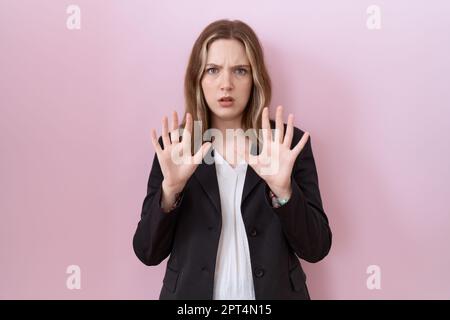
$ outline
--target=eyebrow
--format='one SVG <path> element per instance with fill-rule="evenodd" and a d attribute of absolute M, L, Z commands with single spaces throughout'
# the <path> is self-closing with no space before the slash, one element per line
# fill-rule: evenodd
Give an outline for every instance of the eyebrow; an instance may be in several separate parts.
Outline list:
<path fill-rule="evenodd" d="M 250 68 L 250 65 L 247 65 L 242 64 L 238 65 L 232 66 L 232 68 L 243 67 Z M 207 63 L 206 66 L 222 67 L 222 66 L 212 63 Z"/>

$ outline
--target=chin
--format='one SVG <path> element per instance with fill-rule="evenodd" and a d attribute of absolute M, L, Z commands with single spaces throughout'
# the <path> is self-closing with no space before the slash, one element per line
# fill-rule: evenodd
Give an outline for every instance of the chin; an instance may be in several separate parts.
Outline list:
<path fill-rule="evenodd" d="M 235 107 L 227 108 L 220 107 L 218 110 L 215 110 L 213 111 L 214 115 L 222 120 L 232 120 L 238 117 L 244 111 L 238 111 Z"/>

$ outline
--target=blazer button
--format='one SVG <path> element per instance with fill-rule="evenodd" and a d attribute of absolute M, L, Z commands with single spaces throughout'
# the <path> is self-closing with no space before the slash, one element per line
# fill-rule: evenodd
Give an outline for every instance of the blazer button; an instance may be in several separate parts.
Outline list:
<path fill-rule="evenodd" d="M 213 231 L 214 229 L 214 227 L 213 226 L 209 226 L 208 229 L 209 231 Z"/>
<path fill-rule="evenodd" d="M 204 265 L 201 269 L 202 272 L 208 272 L 208 268 L 205 266 Z"/>
<path fill-rule="evenodd" d="M 260 278 L 261 277 L 264 275 L 264 271 L 265 270 L 261 269 L 257 268 L 259 269 L 255 269 L 255 273 L 256 277 Z"/>
<path fill-rule="evenodd" d="M 250 233 L 251 236 L 254 237 L 257 235 L 257 230 L 256 229 L 252 229 Z"/>

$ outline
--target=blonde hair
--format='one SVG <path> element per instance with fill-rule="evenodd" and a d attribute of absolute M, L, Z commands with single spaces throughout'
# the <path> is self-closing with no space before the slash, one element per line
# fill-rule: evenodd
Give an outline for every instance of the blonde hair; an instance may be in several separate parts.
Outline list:
<path fill-rule="evenodd" d="M 205 131 L 211 128 L 211 115 L 201 86 L 201 82 L 206 64 L 207 51 L 211 43 L 219 39 L 233 39 L 237 40 L 243 44 L 249 61 L 251 66 L 253 83 L 251 92 L 248 103 L 244 111 L 242 121 L 242 126 L 244 131 L 251 129 L 255 137 L 258 138 L 259 129 L 261 129 L 261 121 L 262 111 L 264 107 L 268 106 L 271 100 L 271 81 L 264 62 L 263 49 L 254 31 L 248 25 L 241 21 L 237 20 L 218 20 L 208 25 L 201 33 L 197 39 L 192 49 L 186 71 L 184 84 L 185 106 L 185 113 L 181 125 L 184 128 L 186 121 L 186 113 L 191 113 L 193 121 L 201 121 L 202 125 L 202 138 Z"/>

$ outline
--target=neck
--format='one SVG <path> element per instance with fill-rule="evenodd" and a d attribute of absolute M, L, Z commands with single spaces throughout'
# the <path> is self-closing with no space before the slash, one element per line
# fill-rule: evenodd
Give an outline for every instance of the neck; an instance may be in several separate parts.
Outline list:
<path fill-rule="evenodd" d="M 222 134 L 225 139 L 226 135 L 226 129 L 232 129 L 236 130 L 237 129 L 243 129 L 242 122 L 242 117 L 237 118 L 239 119 L 225 120 L 218 120 L 213 118 L 212 120 L 211 127 L 215 128 L 221 131 Z"/>
<path fill-rule="evenodd" d="M 235 130 L 238 129 L 244 130 L 242 124 L 242 116 L 241 118 L 230 120 L 222 120 L 218 121 L 214 118 L 212 121 L 211 127 L 220 130 L 222 134 L 223 140 L 223 144 L 219 144 L 218 141 L 213 142 L 213 145 L 221 154 L 228 162 L 233 164 L 236 163 L 238 157 L 236 153 L 237 143 L 242 143 L 242 137 L 244 136 L 241 132 L 238 136 L 241 138 L 234 138 L 234 141 L 227 141 L 227 137 L 226 130 L 231 129 Z M 233 136 L 238 134 L 237 132 L 233 132 Z"/>

